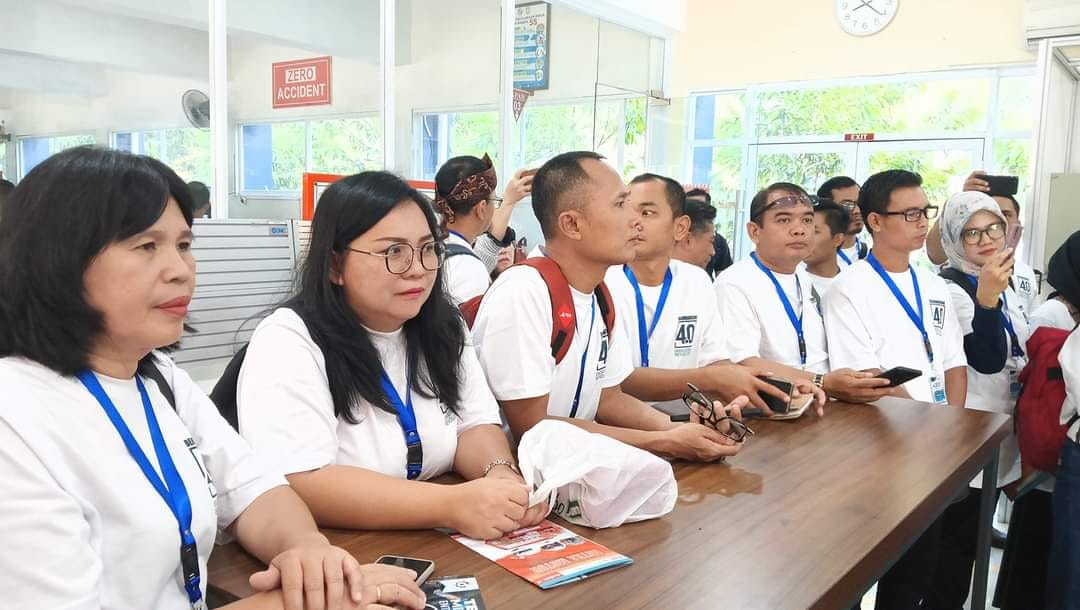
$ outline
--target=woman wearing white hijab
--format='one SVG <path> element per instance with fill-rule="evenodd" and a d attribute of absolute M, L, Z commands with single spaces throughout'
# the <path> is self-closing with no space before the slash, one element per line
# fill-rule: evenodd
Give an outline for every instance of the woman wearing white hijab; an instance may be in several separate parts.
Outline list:
<path fill-rule="evenodd" d="M 1022 300 L 1010 286 L 1014 251 L 1006 246 L 1008 224 L 999 207 L 989 196 L 978 192 L 964 192 L 949 198 L 940 221 L 943 246 L 949 260 L 941 275 L 947 279 L 961 328 L 965 332 L 964 345 L 969 364 L 967 407 L 1011 414 L 1019 392 L 1019 374 L 1028 360 L 1023 350 L 1029 335 L 1028 318 Z M 961 609 L 967 598 L 975 553 L 981 476 L 974 480 L 966 498 L 950 506 L 945 513 L 937 567 L 928 606 L 934 609 Z M 1020 477 L 1019 451 L 1015 435 L 1011 434 L 1000 447 L 997 487 L 1002 488 L 1015 483 Z"/>

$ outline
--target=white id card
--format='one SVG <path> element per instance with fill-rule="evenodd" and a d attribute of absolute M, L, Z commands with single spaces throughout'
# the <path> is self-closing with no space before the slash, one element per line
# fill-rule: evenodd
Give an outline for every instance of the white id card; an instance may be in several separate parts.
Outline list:
<path fill-rule="evenodd" d="M 933 400 L 936 404 L 945 405 L 947 404 L 947 398 L 945 390 L 944 379 L 942 375 L 934 374 L 929 381 L 932 393 Z"/>
<path fill-rule="evenodd" d="M 1013 365 L 1009 370 L 1009 384 L 1011 402 L 1014 403 L 1018 400 L 1021 389 L 1021 385 L 1019 378 L 1021 370 L 1017 367 L 1022 367 L 1022 363 L 1014 360 Z"/>

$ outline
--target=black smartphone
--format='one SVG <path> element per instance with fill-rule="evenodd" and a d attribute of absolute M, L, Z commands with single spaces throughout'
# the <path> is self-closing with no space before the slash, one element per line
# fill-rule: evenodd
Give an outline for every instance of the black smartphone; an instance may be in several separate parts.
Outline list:
<path fill-rule="evenodd" d="M 922 371 L 904 367 L 895 367 L 879 374 L 877 378 L 887 379 L 890 383 L 888 387 L 896 387 L 922 376 Z"/>
<path fill-rule="evenodd" d="M 995 175 L 983 175 L 978 177 L 988 183 L 989 187 L 989 195 L 994 196 L 1011 196 L 1018 193 L 1019 180 L 1017 176 Z"/>
<path fill-rule="evenodd" d="M 417 585 L 421 585 L 432 575 L 434 568 L 434 561 L 399 556 L 387 555 L 383 555 L 375 561 L 379 564 L 390 565 L 407 569 L 412 570 L 417 574 L 416 581 Z"/>
<path fill-rule="evenodd" d="M 760 391 L 759 396 L 765 403 L 768 408 L 775 414 L 782 414 L 787 413 L 790 407 L 791 397 L 794 391 L 794 384 L 789 381 L 777 378 L 769 377 L 763 377 L 762 380 L 771 385 L 779 389 L 787 395 L 786 401 Z"/>

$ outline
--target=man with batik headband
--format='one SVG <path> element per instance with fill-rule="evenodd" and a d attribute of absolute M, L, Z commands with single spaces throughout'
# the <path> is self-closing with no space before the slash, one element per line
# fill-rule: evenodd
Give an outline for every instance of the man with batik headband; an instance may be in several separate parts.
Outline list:
<path fill-rule="evenodd" d="M 499 224 L 505 240 L 508 236 L 512 241 L 512 230 L 505 226 L 510 214 L 503 215 L 504 200 L 494 195 L 498 181 L 491 159 L 485 154 L 482 159 L 472 156 L 461 156 L 450 159 L 440 168 L 435 177 L 436 189 L 435 203 L 448 232 L 445 277 L 449 294 L 459 303 L 484 293 L 490 284 L 490 275 L 495 265 L 494 260 L 489 261 L 481 253 L 474 249 L 477 238 L 485 234 L 503 216 Z M 505 195 L 510 203 L 504 208 L 508 213 L 513 205 L 527 194 L 531 188 L 531 175 L 525 176 L 519 171 L 506 189 Z"/>

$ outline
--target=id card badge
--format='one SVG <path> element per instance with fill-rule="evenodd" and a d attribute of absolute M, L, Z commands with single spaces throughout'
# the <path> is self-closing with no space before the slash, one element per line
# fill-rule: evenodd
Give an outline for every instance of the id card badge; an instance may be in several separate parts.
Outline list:
<path fill-rule="evenodd" d="M 947 405 L 947 399 L 943 376 L 936 374 L 932 375 L 929 381 L 934 403 L 942 405 Z"/>
<path fill-rule="evenodd" d="M 1019 380 L 1021 369 L 1021 363 L 1014 360 L 1013 365 L 1009 370 L 1009 387 L 1011 402 L 1012 405 L 1018 400 L 1022 385 Z"/>
<path fill-rule="evenodd" d="M 205 601 L 205 598 L 200 598 L 199 600 L 191 604 L 192 610 L 208 610 L 208 607 Z"/>

